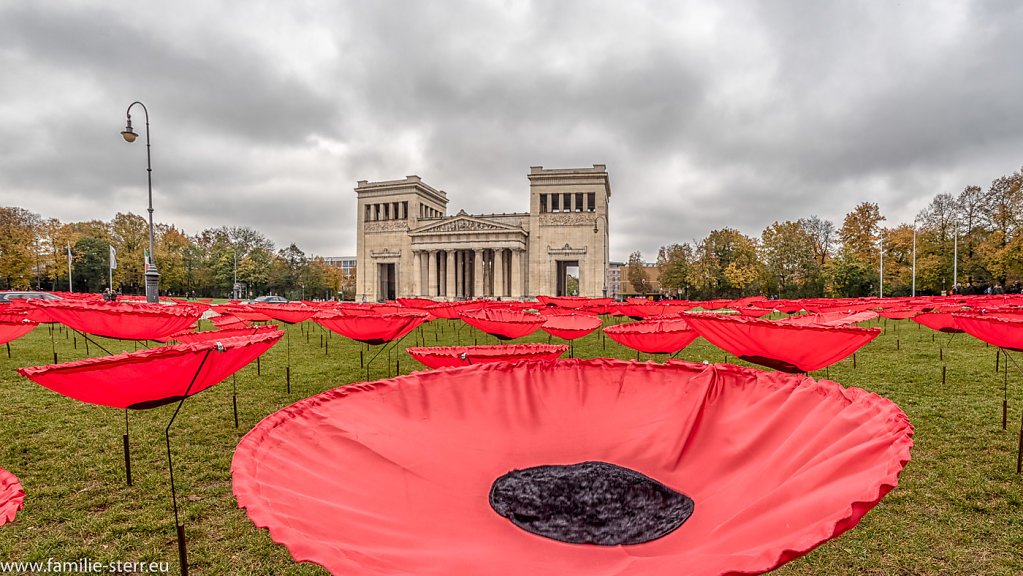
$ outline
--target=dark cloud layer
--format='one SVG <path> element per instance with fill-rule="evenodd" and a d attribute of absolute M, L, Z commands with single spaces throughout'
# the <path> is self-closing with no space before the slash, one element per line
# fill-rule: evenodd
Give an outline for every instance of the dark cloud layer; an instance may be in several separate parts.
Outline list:
<path fill-rule="evenodd" d="M 623 259 L 635 249 L 651 260 L 660 245 L 702 239 L 711 229 L 732 227 L 754 236 L 772 223 L 816 214 L 837 222 L 860 201 L 878 202 L 889 223 L 908 221 L 937 194 L 988 183 L 1022 165 L 1023 126 L 1017 103 L 1023 84 L 1015 59 L 1023 50 L 1023 38 L 1016 29 L 1023 10 L 1016 2 L 916 4 L 787 2 L 386 2 L 184 2 L 155 6 L 97 1 L 0 3 L 0 127 L 0 202 L 64 220 L 109 219 L 117 212 L 145 213 L 145 150 L 119 139 L 127 105 L 140 99 L 151 111 L 156 219 L 194 232 L 221 225 L 257 227 L 281 246 L 292 243 L 321 256 L 354 253 L 354 182 L 418 176 L 449 193 L 453 212 L 526 211 L 529 166 L 580 167 L 604 162 L 612 178 L 612 258 Z M 132 119 L 140 130 L 145 118 L 136 106 Z"/>

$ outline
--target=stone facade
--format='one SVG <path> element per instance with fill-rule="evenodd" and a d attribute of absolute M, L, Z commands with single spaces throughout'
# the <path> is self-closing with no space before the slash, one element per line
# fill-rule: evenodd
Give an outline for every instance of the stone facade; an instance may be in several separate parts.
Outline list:
<path fill-rule="evenodd" d="M 470 215 L 462 211 L 448 217 L 446 192 L 432 188 L 415 175 L 402 180 L 375 182 L 359 181 L 357 187 L 357 300 L 380 301 L 401 297 L 417 297 L 448 301 L 487 297 L 525 299 L 541 295 L 566 295 L 572 285 L 565 276 L 577 271 L 578 295 L 596 297 L 607 294 L 609 178 L 604 164 L 582 169 L 547 169 L 533 166 L 530 171 L 530 209 L 528 213 Z"/>

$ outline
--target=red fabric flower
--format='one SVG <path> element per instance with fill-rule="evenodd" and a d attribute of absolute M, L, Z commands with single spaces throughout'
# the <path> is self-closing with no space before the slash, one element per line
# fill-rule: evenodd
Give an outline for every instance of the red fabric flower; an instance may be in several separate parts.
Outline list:
<path fill-rule="evenodd" d="M 766 572 L 854 526 L 893 487 L 910 454 L 912 428 L 903 412 L 890 401 L 868 392 L 802 376 L 722 365 L 638 363 L 601 359 L 503 363 L 421 372 L 388 380 L 345 386 L 308 398 L 267 417 L 242 439 L 232 461 L 234 494 L 253 522 L 289 549 L 296 561 L 312 561 L 343 575 L 455 575 L 588 574 L 698 576 Z M 696 508 L 682 527 L 643 544 L 615 546 L 568 544 L 526 532 L 493 511 L 487 497 L 495 480 L 515 469 L 598 461 L 630 469 L 692 498 Z"/>

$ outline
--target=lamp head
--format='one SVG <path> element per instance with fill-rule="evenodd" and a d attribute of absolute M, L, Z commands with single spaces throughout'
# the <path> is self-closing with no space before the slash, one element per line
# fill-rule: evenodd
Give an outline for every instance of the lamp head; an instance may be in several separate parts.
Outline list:
<path fill-rule="evenodd" d="M 129 115 L 127 119 L 127 124 L 125 130 L 120 133 L 126 142 L 131 143 L 135 141 L 138 135 L 134 132 L 132 127 L 131 120 Z"/>

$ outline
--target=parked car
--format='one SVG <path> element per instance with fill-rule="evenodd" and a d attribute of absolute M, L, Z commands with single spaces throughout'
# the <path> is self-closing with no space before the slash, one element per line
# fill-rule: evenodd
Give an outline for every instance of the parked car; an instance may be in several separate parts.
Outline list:
<path fill-rule="evenodd" d="M 57 295 L 45 292 L 31 291 L 0 291 L 0 304 L 8 304 L 16 300 L 38 299 L 51 300 L 61 300 L 62 298 Z"/>
<path fill-rule="evenodd" d="M 261 304 L 266 303 L 266 304 L 289 303 L 289 300 L 283 297 L 277 296 L 261 296 L 248 301 L 247 303 L 252 304 L 252 303 Z"/>

